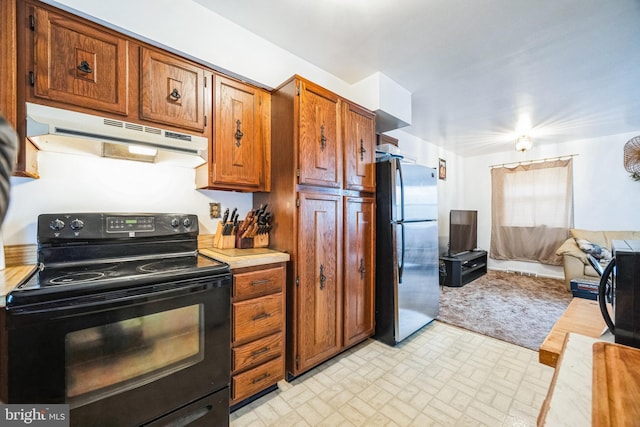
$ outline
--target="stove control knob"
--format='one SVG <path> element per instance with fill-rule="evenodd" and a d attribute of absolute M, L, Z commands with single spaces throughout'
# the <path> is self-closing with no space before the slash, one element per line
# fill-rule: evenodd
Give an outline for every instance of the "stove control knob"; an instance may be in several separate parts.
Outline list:
<path fill-rule="evenodd" d="M 62 220 L 58 219 L 57 219 L 50 221 L 50 229 L 55 230 L 53 231 L 58 231 L 62 230 L 65 226 L 65 224 Z"/>
<path fill-rule="evenodd" d="M 179 222 L 178 218 L 172 218 L 170 224 L 171 222 L 171 226 L 175 228 L 179 226 Z"/>
<path fill-rule="evenodd" d="M 84 223 L 82 220 L 75 218 L 77 219 L 72 220 L 70 224 L 71 229 L 75 230 L 79 230 L 83 228 L 84 227 Z"/>
<path fill-rule="evenodd" d="M 191 220 L 189 218 L 185 218 L 183 221 L 183 222 L 184 227 L 188 227 L 187 228 L 191 226 Z"/>

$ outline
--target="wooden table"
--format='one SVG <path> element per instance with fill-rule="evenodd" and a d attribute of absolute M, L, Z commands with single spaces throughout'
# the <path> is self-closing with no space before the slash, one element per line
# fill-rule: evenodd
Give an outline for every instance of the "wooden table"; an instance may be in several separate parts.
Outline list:
<path fill-rule="evenodd" d="M 571 332 L 585 336 L 595 338 L 599 338 L 605 329 L 606 325 L 600 311 L 597 301 L 580 298 L 573 298 L 573 299 L 559 320 L 557 321 L 539 349 L 539 362 L 555 368 L 564 344 L 567 333 Z"/>

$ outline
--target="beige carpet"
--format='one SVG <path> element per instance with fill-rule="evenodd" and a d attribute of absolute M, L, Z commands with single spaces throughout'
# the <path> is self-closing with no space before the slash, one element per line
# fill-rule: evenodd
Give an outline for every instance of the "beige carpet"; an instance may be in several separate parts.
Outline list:
<path fill-rule="evenodd" d="M 441 286 L 440 314 L 438 320 L 536 351 L 557 320 L 565 310 L 572 298 L 572 294 L 565 289 L 564 282 L 558 279 L 538 278 L 490 270 L 486 275 L 460 288 Z"/>

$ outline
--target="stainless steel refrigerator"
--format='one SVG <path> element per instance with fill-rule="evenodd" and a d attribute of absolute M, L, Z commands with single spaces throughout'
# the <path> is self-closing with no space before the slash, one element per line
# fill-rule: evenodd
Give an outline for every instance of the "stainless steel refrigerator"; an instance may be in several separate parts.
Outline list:
<path fill-rule="evenodd" d="M 379 158 L 376 164 L 377 188 L 376 237 L 376 330 L 374 338 L 391 345 L 395 345 L 435 319 L 439 313 L 439 274 L 437 204 L 437 169 L 414 164 L 404 163 L 397 157 Z"/>

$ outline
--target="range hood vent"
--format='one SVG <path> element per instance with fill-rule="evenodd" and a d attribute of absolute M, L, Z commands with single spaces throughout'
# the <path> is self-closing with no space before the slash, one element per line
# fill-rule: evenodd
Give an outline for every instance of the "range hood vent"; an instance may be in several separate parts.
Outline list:
<path fill-rule="evenodd" d="M 164 129 L 50 107 L 38 104 L 27 103 L 27 137 L 40 150 L 75 154 L 122 158 L 180 166 L 195 167 L 206 162 L 207 156 L 208 140 L 204 137 L 166 130 Z M 111 156 L 113 144 L 124 146 L 117 156 Z M 131 156 L 122 155 L 128 150 L 132 152 Z M 139 151 L 146 151 L 141 159 Z"/>

